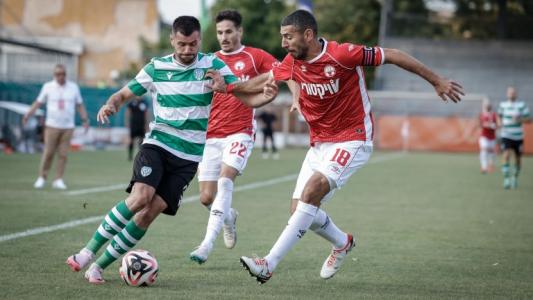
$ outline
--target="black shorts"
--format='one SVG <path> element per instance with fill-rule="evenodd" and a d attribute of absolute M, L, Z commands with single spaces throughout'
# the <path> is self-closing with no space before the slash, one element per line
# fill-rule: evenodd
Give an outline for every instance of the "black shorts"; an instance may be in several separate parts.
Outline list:
<path fill-rule="evenodd" d="M 501 141 L 501 150 L 513 150 L 515 154 L 515 155 L 520 156 L 522 153 L 523 140 L 514 140 L 506 138 L 502 138 Z"/>
<path fill-rule="evenodd" d="M 169 215 L 175 215 L 179 207 L 183 193 L 196 173 L 198 165 L 198 162 L 191 161 L 179 158 L 158 146 L 147 144 L 143 144 L 140 149 L 135 158 L 132 178 L 126 192 L 130 193 L 135 182 L 140 182 L 151 186 L 156 189 L 156 194 L 160 196 L 166 203 L 167 207 L 163 213 Z"/>

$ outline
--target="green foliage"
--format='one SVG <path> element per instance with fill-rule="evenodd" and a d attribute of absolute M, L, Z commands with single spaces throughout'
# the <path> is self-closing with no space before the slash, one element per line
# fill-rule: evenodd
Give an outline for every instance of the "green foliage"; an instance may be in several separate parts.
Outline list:
<path fill-rule="evenodd" d="M 263 49 L 276 57 L 276 58 L 281 59 L 286 55 L 286 51 L 281 48 L 281 41 L 279 33 L 280 23 L 283 17 L 289 13 L 291 9 L 287 6 L 283 0 L 258 1 L 256 0 L 219 0 L 210 8 L 210 17 L 211 21 L 208 27 L 203 30 L 203 51 L 208 52 L 218 51 L 220 49 L 216 37 L 215 24 L 214 19 L 219 11 L 226 9 L 235 9 L 239 11 L 244 19 L 242 24 L 244 32 L 243 37 L 243 44 Z"/>
<path fill-rule="evenodd" d="M 378 2 L 374 0 L 363 0 L 359 1 L 341 0 L 336 1 L 334 6 L 331 1 L 325 0 L 317 0 L 313 2 L 314 4 L 314 9 L 319 28 L 319 33 L 328 39 L 335 40 L 339 42 L 350 42 L 360 44 L 377 45 L 379 28 L 380 6 Z"/>

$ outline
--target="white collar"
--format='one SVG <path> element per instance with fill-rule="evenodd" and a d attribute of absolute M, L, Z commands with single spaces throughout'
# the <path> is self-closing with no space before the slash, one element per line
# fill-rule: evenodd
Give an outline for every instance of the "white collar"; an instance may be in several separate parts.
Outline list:
<path fill-rule="evenodd" d="M 198 54 L 200 53 L 197 53 L 195 59 L 191 64 L 187 65 L 184 64 L 178 61 L 175 57 L 175 53 L 173 54 L 172 55 L 172 59 L 173 63 L 177 65 L 179 67 L 185 69 L 191 68 L 193 66 L 198 62 Z"/>
<path fill-rule="evenodd" d="M 323 56 L 327 49 L 327 40 L 326 40 L 323 38 L 319 38 L 319 42 L 322 41 L 323 43 L 323 47 L 321 52 L 314 58 L 308 61 L 307 62 L 307 63 L 311 63 L 315 62 L 321 58 Z"/>
<path fill-rule="evenodd" d="M 222 50 L 218 51 L 223 55 L 232 55 L 237 54 L 243 51 L 245 47 L 244 45 L 240 45 L 242 46 L 238 49 L 234 51 L 230 52 L 226 52 Z"/>

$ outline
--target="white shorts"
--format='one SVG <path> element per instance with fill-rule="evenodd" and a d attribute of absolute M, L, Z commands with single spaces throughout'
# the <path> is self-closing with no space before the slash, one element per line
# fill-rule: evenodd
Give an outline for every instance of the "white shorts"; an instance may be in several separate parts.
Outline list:
<path fill-rule="evenodd" d="M 240 175 L 243 171 L 252 152 L 254 142 L 248 134 L 238 133 L 222 138 L 211 138 L 206 140 L 202 161 L 199 163 L 198 172 L 198 181 L 217 181 L 220 174 L 222 163 L 223 163 L 236 169 Z"/>
<path fill-rule="evenodd" d="M 494 139 L 489 139 L 483 136 L 482 135 L 479 139 L 479 145 L 480 149 L 485 149 L 494 151 L 496 146 L 496 140 Z"/>
<path fill-rule="evenodd" d="M 373 150 L 373 146 L 371 142 L 357 141 L 349 141 L 340 143 L 316 143 L 314 147 L 311 147 L 308 151 L 299 174 L 293 195 L 293 199 L 301 199 L 302 193 L 307 182 L 314 172 L 319 172 L 327 178 L 330 184 L 330 192 L 322 199 L 321 203 L 327 202 L 333 195 L 336 189 L 340 188 L 345 185 L 349 178 L 369 160 Z"/>

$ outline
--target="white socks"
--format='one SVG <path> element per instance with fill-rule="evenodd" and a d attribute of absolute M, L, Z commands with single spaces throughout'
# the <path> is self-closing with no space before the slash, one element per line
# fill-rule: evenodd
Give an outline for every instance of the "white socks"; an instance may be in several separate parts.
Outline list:
<path fill-rule="evenodd" d="M 229 215 L 232 201 L 233 183 L 231 179 L 225 177 L 221 177 L 218 179 L 217 186 L 218 188 L 216 197 L 211 206 L 209 219 L 208 223 L 205 237 L 200 246 L 206 246 L 211 247 L 219 233 L 222 227 L 224 221 L 227 215 Z"/>
<path fill-rule="evenodd" d="M 481 169 L 485 171 L 488 167 L 488 151 L 484 149 L 481 149 L 480 152 L 480 159 Z"/>
<path fill-rule="evenodd" d="M 487 171 L 490 165 L 492 167 L 494 164 L 494 152 L 490 150 L 486 149 L 481 149 L 480 152 L 480 159 L 481 169 Z"/>
<path fill-rule="evenodd" d="M 347 242 L 347 234 L 339 229 L 333 222 L 326 213 L 326 212 L 321 209 L 318 209 L 317 213 L 310 227 L 311 230 L 331 243 L 337 250 L 345 246 Z"/>
<path fill-rule="evenodd" d="M 295 211 L 289 220 L 287 225 L 270 251 L 270 253 L 264 258 L 268 261 L 269 271 L 273 271 L 277 265 L 283 258 L 306 232 L 312 224 L 318 209 L 318 208 L 310 204 L 299 201 Z"/>

